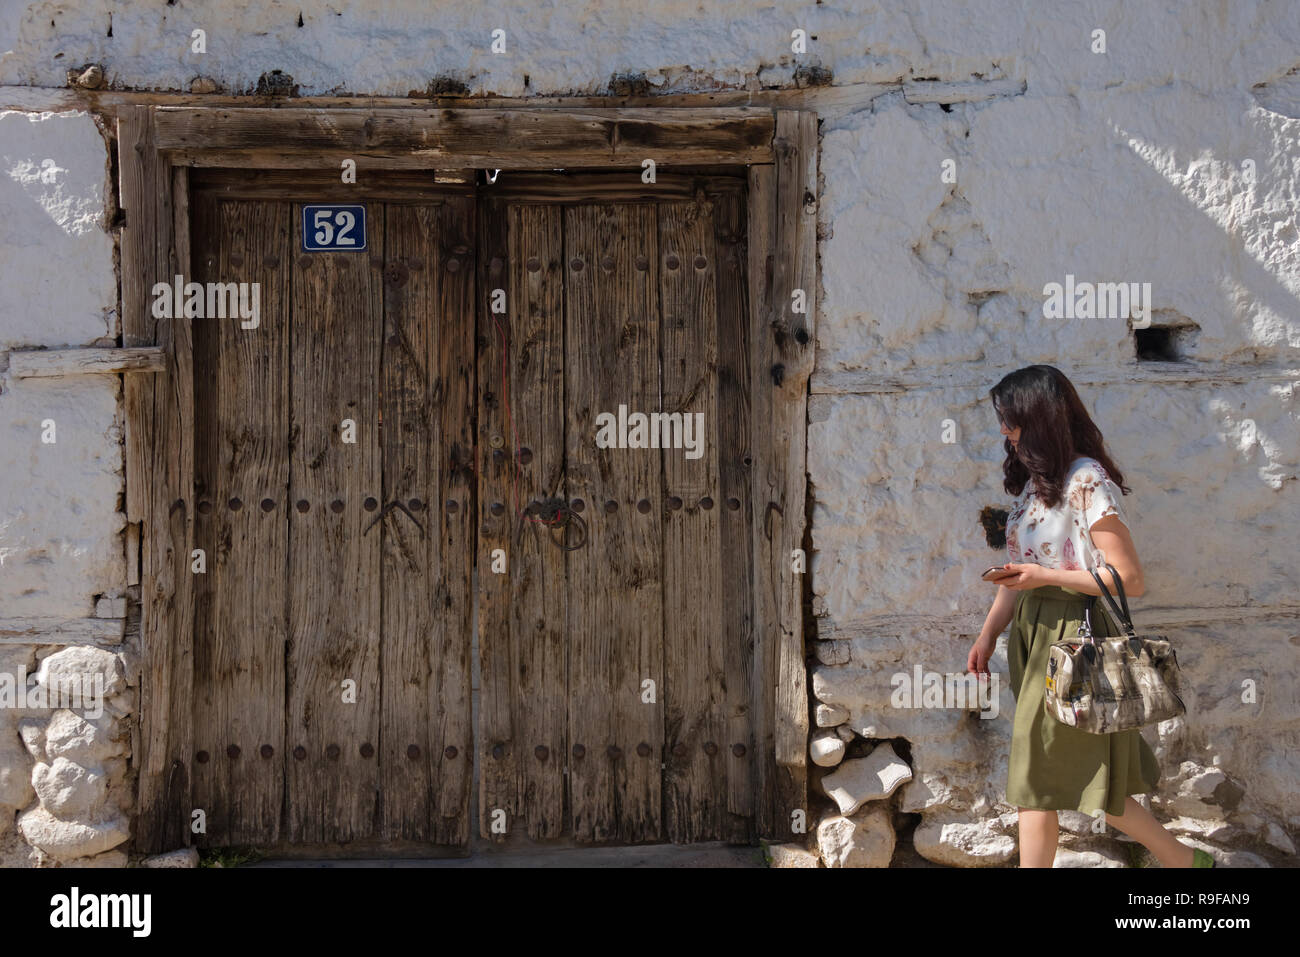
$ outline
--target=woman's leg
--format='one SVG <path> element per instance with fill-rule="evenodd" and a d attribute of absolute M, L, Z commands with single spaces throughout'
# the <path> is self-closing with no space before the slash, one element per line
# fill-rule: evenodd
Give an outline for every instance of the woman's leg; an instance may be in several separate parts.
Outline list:
<path fill-rule="evenodd" d="M 1155 855 L 1164 868 L 1189 868 L 1193 866 L 1193 848 L 1181 842 L 1130 795 L 1125 802 L 1123 815 L 1117 817 L 1106 813 L 1107 822 L 1121 831 L 1137 840 Z"/>
<path fill-rule="evenodd" d="M 1058 816 L 1056 810 L 1049 810 L 1018 808 L 1018 819 L 1020 867 L 1025 868 L 1053 867 L 1059 835 Z"/>

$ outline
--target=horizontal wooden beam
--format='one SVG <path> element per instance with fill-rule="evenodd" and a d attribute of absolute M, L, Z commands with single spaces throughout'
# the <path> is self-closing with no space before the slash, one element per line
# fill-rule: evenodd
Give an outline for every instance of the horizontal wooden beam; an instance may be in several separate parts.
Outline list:
<path fill-rule="evenodd" d="M 244 154 L 256 168 L 285 168 L 291 158 L 295 165 L 335 165 L 344 158 L 402 161 L 408 166 L 531 168 L 624 165 L 639 166 L 645 158 L 682 164 L 771 163 L 775 118 L 771 110 L 759 108 L 682 109 L 666 112 L 652 109 L 562 110 L 528 109 L 357 110 L 163 107 L 155 112 L 157 149 L 178 153 L 196 166 L 205 152 Z"/>
<path fill-rule="evenodd" d="M 1026 90 L 1026 82 L 1022 79 L 1007 79 L 957 82 L 916 80 L 902 82 L 902 88 L 905 100 L 913 104 L 936 103 L 978 102 L 1000 97 L 1022 95 Z"/>
<path fill-rule="evenodd" d="M 1219 383 L 1236 383 L 1258 381 L 1287 381 L 1300 379 L 1300 370 L 1283 363 L 1242 363 L 1210 361 L 1141 362 L 1132 361 L 1076 366 L 1063 363 L 1062 368 L 1076 384 L 1158 383 L 1162 384 Z M 986 393 L 1003 374 L 1012 370 L 1011 366 L 971 365 L 965 366 L 946 366 L 942 368 L 910 370 L 897 373 L 882 373 L 858 370 L 814 372 L 810 384 L 812 394 L 880 394 L 942 389 L 971 390 Z"/>
<path fill-rule="evenodd" d="M 252 107 L 283 110 L 310 108 L 345 109 L 493 109 L 516 108 L 570 110 L 596 108 L 657 108 L 680 109 L 734 107 L 761 107 L 767 109 L 812 109 L 822 113 L 857 107 L 877 96 L 899 91 L 901 83 L 863 83 L 754 90 L 724 89 L 701 92 L 676 92 L 621 96 L 598 95 L 505 97 L 489 95 L 467 96 L 314 96 L 283 98 L 245 94 L 162 92 L 14 86 L 0 86 L 0 109 L 35 111 L 90 110 L 111 115 L 138 105 L 183 107 L 230 108 Z M 988 84 L 986 80 L 953 85 L 977 87 Z"/>
<path fill-rule="evenodd" d="M 703 189 L 711 195 L 744 191 L 746 184 L 743 168 L 738 175 L 714 175 L 667 172 L 661 167 L 654 183 L 642 183 L 639 170 L 608 172 L 581 172 L 571 176 L 525 171 L 502 171 L 495 183 L 482 186 L 480 196 L 485 199 L 505 198 L 533 203 L 568 203 L 585 201 L 606 202 L 653 202 L 671 200 L 688 201 L 695 198 L 697 190 Z"/>
<path fill-rule="evenodd" d="M 191 182 L 192 193 L 214 193 L 224 199 L 291 199 L 310 195 L 313 201 L 341 201 L 440 202 L 451 196 L 466 195 L 475 189 L 472 183 L 438 182 L 428 169 L 417 172 L 406 170 L 387 171 L 383 176 L 368 176 L 369 170 L 361 165 L 356 183 L 342 183 L 336 170 L 325 171 L 223 168 L 195 170 Z M 495 182 L 482 185 L 482 198 L 507 198 L 538 203 L 567 203 L 585 201 L 620 202 L 650 202 L 674 199 L 690 201 L 700 186 L 711 193 L 745 189 L 744 169 L 727 175 L 714 165 L 695 172 L 660 166 L 654 183 L 642 183 L 640 169 L 554 172 L 502 170 Z"/>
<path fill-rule="evenodd" d="M 90 374 L 110 374 L 126 372 L 158 372 L 164 368 L 163 349 L 155 347 L 132 347 L 128 348 L 80 348 L 49 350 L 14 350 L 9 353 L 9 370 L 11 375 L 17 378 L 45 377 Z"/>
<path fill-rule="evenodd" d="M 125 634 L 125 618 L 92 618 L 34 618 L 0 619 L 0 644 L 54 644 L 58 645 L 101 644 L 120 644 Z"/>
<path fill-rule="evenodd" d="M 312 202 L 356 202 L 365 200 L 435 204 L 454 196 L 471 194 L 475 188 L 472 182 L 439 181 L 432 170 L 388 170 L 381 176 L 367 175 L 373 170 L 360 163 L 356 183 L 342 183 L 339 168 L 311 170 L 303 169 L 252 169 L 240 167 L 197 169 L 191 174 L 190 190 L 193 195 L 212 193 L 224 199 L 299 199 L 309 195 Z"/>
<path fill-rule="evenodd" d="M 0 109 L 36 111 L 91 110 L 111 117 L 136 105 L 216 108 L 319 109 L 496 109 L 515 108 L 569 110 L 600 108 L 632 108 L 681 109 L 736 107 L 813 110 L 828 123 L 871 106 L 876 97 L 902 92 L 909 103 L 975 102 L 1024 94 L 1025 81 L 1012 79 L 968 80 L 918 80 L 753 90 L 725 89 L 702 92 L 653 93 L 634 96 L 449 96 L 445 97 L 323 96 L 280 98 L 254 95 L 206 94 L 0 86 Z"/>

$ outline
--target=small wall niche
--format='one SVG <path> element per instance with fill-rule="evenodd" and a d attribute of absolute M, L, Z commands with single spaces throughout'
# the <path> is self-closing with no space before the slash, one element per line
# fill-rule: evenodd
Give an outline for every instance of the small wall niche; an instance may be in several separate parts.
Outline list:
<path fill-rule="evenodd" d="M 1158 312 L 1149 327 L 1133 329 L 1136 359 L 1143 362 L 1175 362 L 1192 358 L 1200 327 L 1190 320 L 1175 314 L 1162 320 Z"/>

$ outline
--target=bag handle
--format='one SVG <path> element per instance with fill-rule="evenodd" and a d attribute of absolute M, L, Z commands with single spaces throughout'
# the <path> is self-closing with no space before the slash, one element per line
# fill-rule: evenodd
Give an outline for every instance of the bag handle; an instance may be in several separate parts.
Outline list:
<path fill-rule="evenodd" d="M 1133 635 L 1135 631 L 1122 583 L 1122 579 L 1116 569 L 1108 563 L 1104 565 L 1113 577 L 1122 606 L 1115 601 L 1105 583 L 1094 568 L 1088 569 L 1117 620 L 1128 634 Z"/>

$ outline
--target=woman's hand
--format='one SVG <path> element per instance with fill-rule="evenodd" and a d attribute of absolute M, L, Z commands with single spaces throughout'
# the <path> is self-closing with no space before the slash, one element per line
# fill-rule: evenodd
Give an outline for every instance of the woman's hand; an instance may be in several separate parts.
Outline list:
<path fill-rule="evenodd" d="M 1051 584 L 1049 570 L 1040 565 L 1033 563 L 1009 563 L 1003 567 L 1017 574 L 997 579 L 997 584 L 1016 591 L 1031 589 Z"/>
<path fill-rule="evenodd" d="M 978 675 L 989 675 L 988 663 L 993 653 L 998 637 L 1012 620 L 1017 599 L 1011 591 L 999 588 L 979 635 L 972 645 L 968 655 L 967 670 Z"/>
<path fill-rule="evenodd" d="M 993 653 L 996 643 L 996 635 L 989 637 L 979 637 L 972 645 L 968 656 L 967 671 L 980 675 L 989 675 L 988 663 Z"/>

